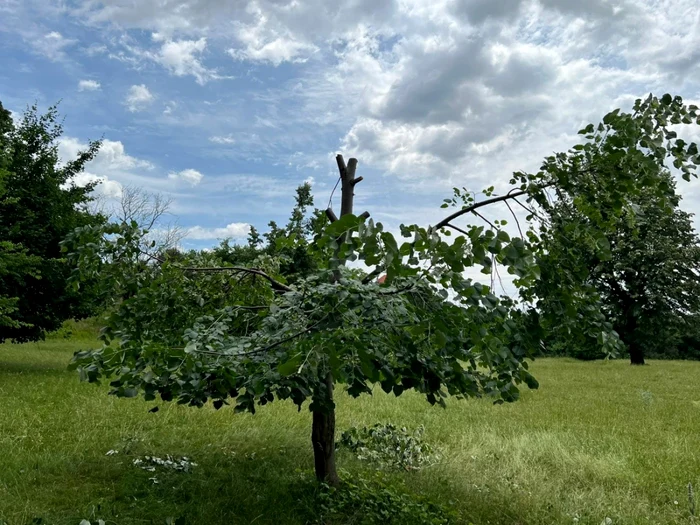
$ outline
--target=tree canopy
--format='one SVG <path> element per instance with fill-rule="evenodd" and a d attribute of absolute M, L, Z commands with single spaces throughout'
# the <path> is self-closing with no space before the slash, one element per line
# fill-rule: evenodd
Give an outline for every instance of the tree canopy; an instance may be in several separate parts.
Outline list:
<path fill-rule="evenodd" d="M 632 364 L 644 364 L 644 354 L 659 355 L 676 352 L 684 333 L 692 332 L 689 324 L 700 311 L 700 244 L 693 228 L 691 215 L 679 209 L 680 198 L 675 192 L 676 184 L 671 174 L 665 170 L 660 176 L 661 184 L 667 187 L 667 193 L 661 197 L 649 189 L 642 189 L 638 198 L 631 202 L 628 209 L 606 228 L 605 237 L 610 246 L 609 257 L 599 258 L 584 246 L 576 246 L 578 256 L 586 260 L 590 269 L 586 277 L 600 296 L 602 310 L 627 348 Z M 547 249 L 552 264 L 556 264 L 555 254 L 572 247 L 569 231 L 575 231 L 576 225 L 587 220 L 568 201 L 557 201 L 552 213 Z M 565 346 L 569 355 L 585 358 L 599 358 L 603 356 L 594 341 L 572 341 L 564 334 L 553 332 L 548 339 L 554 344 Z"/>
<path fill-rule="evenodd" d="M 678 138 L 672 125 L 700 123 L 696 108 L 668 95 L 636 101 L 632 114 L 614 110 L 598 125 L 581 129 L 582 142 L 566 152 L 547 157 L 537 173 L 515 173 L 508 193 L 496 196 L 490 188 L 482 201 L 466 189 L 457 189 L 444 205 L 459 208 L 436 225 L 402 225 L 400 240 L 366 215 L 352 212 L 357 160 L 338 157 L 343 203 L 340 218 L 328 209 L 328 220 L 303 247 L 317 265 L 287 281 L 279 260 L 269 254 L 240 265 L 203 253 L 177 263 L 143 251 L 138 243 L 144 234 L 135 223 L 81 226 L 68 238 L 64 246 L 77 269 L 75 279 L 91 279 L 96 276 L 120 298 L 107 322 L 101 348 L 76 354 L 73 364 L 89 382 L 112 376 L 112 394 L 133 397 L 142 391 L 146 399 L 162 398 L 199 407 L 211 399 L 217 408 L 233 400 L 237 411 L 250 411 L 275 399 L 290 399 L 300 407 L 305 403 L 314 414 L 313 440 L 318 478 L 337 483 L 334 462 L 334 385 L 344 384 L 351 395 L 371 394 L 374 384 L 398 396 L 411 388 L 424 394 L 430 403 L 443 405 L 448 397 L 488 397 L 497 402 L 518 400 L 518 385 L 538 386 L 528 369 L 527 357 L 537 352 L 546 332 L 556 329 L 596 341 L 605 351 L 618 352 L 622 346 L 611 321 L 605 317 L 600 293 L 591 282 L 590 258 L 580 257 L 579 246 L 599 261 L 609 260 L 611 251 L 606 232 L 632 209 L 642 196 L 649 193 L 663 200 L 673 197 L 661 168 L 669 161 L 689 180 L 700 161 L 696 145 Z M 490 273 L 496 263 L 506 269 L 520 293 L 520 302 L 496 296 L 491 288 L 465 275 L 470 268 Z M 534 226 L 513 237 L 505 231 L 506 220 L 485 221 L 480 208 L 500 205 L 525 207 Z M 559 250 L 550 240 L 559 202 L 571 205 L 584 220 L 573 222 L 566 232 L 575 243 Z M 280 233 L 275 225 L 270 233 L 277 247 L 292 246 L 300 238 L 296 231 Z M 369 269 L 364 274 L 345 267 L 346 261 L 359 261 Z M 477 224 L 458 222 L 474 216 Z"/>
<path fill-rule="evenodd" d="M 62 132 L 56 107 L 52 107 L 42 116 L 35 105 L 29 108 L 15 126 L 8 112 L 0 106 L 0 340 L 26 341 L 41 338 L 47 332 L 58 328 L 64 320 L 90 313 L 90 302 L 88 294 L 77 294 L 68 289 L 67 281 L 71 271 L 61 251 L 60 243 L 68 233 L 80 226 L 101 224 L 103 218 L 88 211 L 86 207 L 95 184 L 79 187 L 71 181 L 97 153 L 101 142 L 93 142 L 73 160 L 59 159 L 57 144 Z"/>

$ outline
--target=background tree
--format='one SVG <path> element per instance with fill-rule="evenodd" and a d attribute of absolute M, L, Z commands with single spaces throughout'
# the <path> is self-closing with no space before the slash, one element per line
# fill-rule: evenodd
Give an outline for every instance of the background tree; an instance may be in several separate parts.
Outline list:
<path fill-rule="evenodd" d="M 338 157 L 343 203 L 341 217 L 327 209 L 328 221 L 307 248 L 319 266 L 290 285 L 283 282 L 274 267 L 224 265 L 174 264 L 162 259 L 144 268 L 134 262 L 142 233 L 135 225 L 90 226 L 77 229 L 64 243 L 82 278 L 90 279 L 99 273 L 105 286 L 136 291 L 108 318 L 102 348 L 76 354 L 73 364 L 89 382 L 112 376 L 112 392 L 118 395 L 156 397 L 200 407 L 210 399 L 218 409 L 233 398 L 237 411 L 250 411 L 275 399 L 292 399 L 300 408 L 306 401 L 314 416 L 313 445 L 317 478 L 333 484 L 338 482 L 334 458 L 334 387 L 343 383 L 351 395 L 371 394 L 373 385 L 398 395 L 411 388 L 424 394 L 429 402 L 444 405 L 446 397 L 487 396 L 497 402 L 517 400 L 519 384 L 538 385 L 528 371 L 526 357 L 538 351 L 543 335 L 557 325 L 594 340 L 610 352 L 620 348 L 620 341 L 600 308 L 600 296 L 589 281 L 590 266 L 577 252 L 560 251 L 555 265 L 548 248 L 548 226 L 512 238 L 503 228 L 504 221 L 459 225 L 455 221 L 480 214 L 481 207 L 521 203 L 532 217 L 555 210 L 550 192 L 571 203 L 586 220 L 573 224 L 570 234 L 603 260 L 610 257 L 610 246 L 603 232 L 622 217 L 645 190 L 662 197 L 668 194 L 659 167 L 671 160 L 688 179 L 699 160 L 696 146 L 669 136 L 669 124 L 699 122 L 697 110 L 668 95 L 636 102 L 633 113 L 610 112 L 597 129 L 592 125 L 580 131 L 585 140 L 570 151 L 547 158 L 537 174 L 515 173 L 511 192 L 476 202 L 471 192 L 459 190 L 445 204 L 459 208 L 434 226 L 401 226 L 401 242 L 365 215 L 350 214 L 357 161 Z M 490 288 L 465 276 L 474 267 L 490 274 L 495 263 L 504 266 L 520 291 L 521 303 L 495 296 Z M 600 178 L 601 194 L 594 202 L 584 188 L 593 176 Z M 360 260 L 372 270 L 363 275 L 345 268 L 345 261 Z M 264 285 L 268 293 L 235 293 L 243 285 Z M 540 262 L 560 279 L 540 279 Z M 103 271 L 106 257 L 121 263 Z M 223 298 L 220 292 L 226 281 L 231 291 Z M 380 274 L 387 275 L 382 284 L 376 282 Z M 179 316 L 173 324 L 170 309 Z"/>
<path fill-rule="evenodd" d="M 173 220 L 167 220 L 170 215 L 170 209 L 172 205 L 172 199 L 161 194 L 147 191 L 142 188 L 128 185 L 122 187 L 121 194 L 118 202 L 111 212 L 112 220 L 129 223 L 135 221 L 140 228 L 149 232 L 143 240 L 150 248 L 154 248 L 158 251 L 165 251 L 178 246 L 186 234 Z"/>
<path fill-rule="evenodd" d="M 588 287 L 603 312 L 626 347 L 632 364 L 644 364 L 644 355 L 677 355 L 683 332 L 690 332 L 691 321 L 700 309 L 700 245 L 692 224 L 692 216 L 679 208 L 680 197 L 675 193 L 675 181 L 669 171 L 663 170 L 659 175 L 659 187 L 641 188 L 639 196 L 630 202 L 623 213 L 611 219 L 605 217 L 599 228 L 601 235 L 594 244 L 582 242 L 575 233 L 590 220 L 574 206 L 572 196 L 562 196 L 551 206 L 542 237 L 545 248 L 539 262 L 542 272 L 541 287 L 554 286 L 560 277 L 557 267 L 561 263 L 563 253 L 569 253 L 585 262 L 586 270 L 577 276 Z M 556 352 L 585 359 L 604 358 L 598 341 L 572 333 L 565 328 L 553 330 L 547 336 L 548 346 L 554 347 Z M 589 202 L 601 202 L 605 197 L 600 195 L 601 188 L 593 171 L 588 183 L 581 185 Z M 597 243 L 611 247 L 602 257 L 598 255 Z"/>
<path fill-rule="evenodd" d="M 309 249 L 313 232 L 319 232 L 326 220 L 325 214 L 316 208 L 310 215 L 309 209 L 314 204 L 310 183 L 304 183 L 296 189 L 294 206 L 286 227 L 280 228 L 275 221 L 269 221 L 269 231 L 262 235 L 252 226 L 248 236 L 248 241 L 246 245 L 232 244 L 227 238 L 213 251 L 220 259 L 233 265 L 249 265 L 262 255 L 266 255 L 277 260 L 280 266 L 279 273 L 287 283 L 292 283 L 299 278 L 306 276 L 318 269 L 318 261 L 314 261 L 314 251 Z"/>
<path fill-rule="evenodd" d="M 77 158 L 63 162 L 58 156 L 57 142 L 62 133 L 56 107 L 52 107 L 43 115 L 39 114 L 36 106 L 31 106 L 15 126 L 5 110 L 0 110 L 0 208 L 0 251 L 0 296 L 12 301 L 11 323 L 7 318 L 7 308 L 4 322 L 0 327 L 0 341 L 11 339 L 18 341 L 34 340 L 43 337 L 45 333 L 58 328 L 65 319 L 86 316 L 92 312 L 92 297 L 84 291 L 78 294 L 67 289 L 67 281 L 71 271 L 61 253 L 60 243 L 67 234 L 78 226 L 103 223 L 103 217 L 89 213 L 86 207 L 95 184 L 79 187 L 72 183 L 73 176 L 83 171 L 85 164 L 95 157 L 100 146 L 100 141 L 90 142 L 86 150 L 78 154 Z"/>
<path fill-rule="evenodd" d="M 8 110 L 4 108 L 0 100 L 0 138 L 3 142 L 3 146 L 7 138 L 7 134 L 11 131 L 13 127 L 13 123 L 11 114 Z"/>

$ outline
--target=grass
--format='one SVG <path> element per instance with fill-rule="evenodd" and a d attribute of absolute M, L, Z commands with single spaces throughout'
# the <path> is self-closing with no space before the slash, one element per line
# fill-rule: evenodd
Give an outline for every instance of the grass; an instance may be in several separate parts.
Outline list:
<path fill-rule="evenodd" d="M 311 473 L 310 414 L 286 403 L 272 403 L 253 415 L 234 415 L 232 409 L 194 408 L 106 396 L 106 388 L 81 383 L 65 367 L 73 352 L 94 345 L 77 326 L 71 339 L 58 338 L 35 344 L 0 345 L 0 518 L 12 525 L 28 523 L 43 517 L 42 523 L 76 525 L 83 519 L 103 519 L 109 524 L 166 523 L 167 518 L 183 517 L 191 524 L 302 524 L 314 519 L 314 486 Z M 502 525 L 599 524 L 609 517 L 613 524 L 690 524 L 687 484 L 700 485 L 700 362 L 654 362 L 645 367 L 631 367 L 623 361 L 583 363 L 565 359 L 541 359 L 532 365 L 541 389 L 525 392 L 520 402 L 497 407 L 486 401 L 452 401 L 446 410 L 429 406 L 420 396 L 409 393 L 398 399 L 381 393 L 355 400 L 341 394 L 338 401 L 338 429 L 389 421 L 412 428 L 425 424 L 425 438 L 441 450 L 442 461 L 419 472 L 388 474 L 391 481 L 459 511 L 465 523 Z M 132 465 L 136 456 L 187 456 L 198 465 L 190 472 L 147 472 Z M 372 477 L 373 467 L 341 452 L 338 459 L 345 476 Z"/>

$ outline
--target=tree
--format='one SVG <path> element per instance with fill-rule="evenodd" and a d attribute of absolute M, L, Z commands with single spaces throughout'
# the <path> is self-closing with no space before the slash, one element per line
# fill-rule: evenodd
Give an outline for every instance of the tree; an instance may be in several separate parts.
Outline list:
<path fill-rule="evenodd" d="M 606 227 L 605 236 L 610 245 L 610 256 L 598 260 L 593 253 L 581 251 L 581 256 L 586 258 L 590 267 L 587 278 L 600 296 L 603 311 L 628 349 L 632 364 L 644 364 L 644 354 L 656 355 L 675 352 L 690 317 L 700 312 L 700 245 L 693 228 L 691 215 L 678 208 L 680 198 L 675 192 L 675 183 L 671 174 L 665 171 L 658 176 L 667 189 L 663 198 L 644 188 L 627 211 Z M 563 200 L 556 203 L 552 210 L 553 221 L 549 236 L 548 252 L 557 253 L 572 243 L 567 232 L 573 224 L 587 220 L 571 206 L 571 202 Z M 568 345 L 574 355 L 593 358 L 601 357 L 599 350 L 584 342 L 573 342 Z M 591 191 L 596 192 L 598 187 L 592 187 Z M 561 342 L 567 344 L 566 338 Z"/>
<path fill-rule="evenodd" d="M 7 134 L 14 128 L 11 114 L 8 110 L 4 108 L 0 100 L 0 137 L 4 145 L 6 138 Z"/>
<path fill-rule="evenodd" d="M 309 216 L 308 210 L 313 204 L 313 199 L 310 183 L 305 183 L 296 188 L 295 203 L 290 218 L 285 227 L 280 228 L 275 221 L 270 221 L 268 225 L 270 230 L 261 236 L 255 227 L 251 227 L 248 237 L 247 245 L 231 245 L 230 240 L 226 238 L 214 251 L 219 258 L 233 265 L 244 265 L 251 264 L 258 258 L 264 254 L 277 259 L 280 265 L 280 274 L 285 276 L 286 282 L 292 283 L 318 269 L 318 261 L 314 261 L 314 251 L 309 249 L 312 234 L 319 231 L 327 221 L 324 213 L 317 209 Z"/>
<path fill-rule="evenodd" d="M 503 228 L 505 221 L 460 225 L 456 221 L 472 215 L 481 219 L 481 207 L 521 203 L 531 215 L 552 212 L 551 191 L 570 201 L 587 220 L 576 223 L 570 232 L 603 260 L 611 252 L 604 236 L 605 227 L 622 216 L 644 189 L 665 196 L 659 165 L 671 159 L 689 180 L 699 159 L 696 146 L 671 137 L 663 144 L 669 125 L 684 121 L 700 123 L 696 108 L 685 106 L 679 97 L 650 98 L 637 101 L 633 113 L 611 112 L 597 129 L 592 125 L 581 131 L 585 141 L 570 151 L 547 158 L 537 174 L 515 173 L 511 192 L 477 201 L 471 192 L 457 189 L 444 206 L 456 205 L 459 209 L 433 226 L 401 226 L 402 243 L 365 214 L 351 213 L 357 160 L 338 157 L 343 203 L 340 218 L 327 209 L 328 222 L 307 246 L 319 266 L 290 285 L 282 281 L 278 267 L 176 264 L 161 260 L 144 268 L 134 263 L 141 233 L 133 224 L 78 228 L 64 245 L 83 279 L 100 274 L 106 286 L 136 290 L 108 320 L 101 349 L 77 353 L 72 364 L 88 382 L 111 376 L 112 394 L 130 397 L 138 395 L 200 406 L 211 400 L 217 409 L 234 399 L 236 411 L 251 411 L 275 399 L 290 399 L 301 408 L 306 401 L 313 414 L 312 441 L 317 479 L 336 485 L 333 390 L 341 383 L 351 395 L 371 394 L 374 384 L 398 396 L 411 388 L 424 394 L 429 403 L 444 405 L 446 397 L 484 397 L 500 402 L 518 400 L 518 385 L 538 386 L 528 369 L 526 358 L 538 350 L 544 334 L 557 325 L 595 340 L 612 352 L 621 346 L 612 326 L 600 310 L 600 297 L 584 278 L 590 268 L 576 253 L 559 252 L 559 264 L 545 268 L 561 277 L 558 281 L 540 280 L 539 260 L 547 264 L 547 228 L 512 237 Z M 490 288 L 465 276 L 466 269 L 480 268 L 488 275 L 496 263 L 505 267 L 520 290 L 521 302 L 496 297 Z M 589 176 L 600 177 L 604 189 L 598 201 L 588 201 L 582 188 Z M 345 261 L 360 260 L 372 270 L 362 275 L 345 267 Z M 105 256 L 121 263 L 104 272 Z M 239 286 L 255 287 L 238 294 Z M 179 333 L 172 326 L 188 327 Z M 381 285 L 375 278 L 386 275 Z M 178 317 L 174 325 L 170 311 Z"/>
<path fill-rule="evenodd" d="M 118 204 L 112 212 L 113 220 L 129 223 L 134 220 L 142 230 L 147 230 L 148 234 L 144 240 L 146 244 L 160 251 L 164 251 L 176 247 L 185 236 L 185 232 L 174 222 L 164 222 L 172 204 L 172 199 L 157 193 L 149 192 L 140 187 L 132 186 L 123 186 Z"/>
<path fill-rule="evenodd" d="M 39 339 L 48 331 L 58 328 L 65 319 L 87 315 L 91 308 L 90 297 L 86 294 L 78 294 L 66 289 L 71 270 L 61 253 L 60 241 L 77 226 L 101 224 L 104 218 L 89 213 L 86 209 L 94 183 L 79 188 L 71 181 L 96 154 L 101 142 L 90 142 L 86 150 L 78 154 L 77 158 L 62 163 L 57 151 L 57 142 L 62 132 L 56 107 L 50 107 L 47 113 L 40 115 L 36 106 L 31 106 L 15 127 L 5 110 L 0 108 L 0 252 L 0 299 L 3 320 L 0 324 L 0 341 L 8 339 L 23 341 Z"/>

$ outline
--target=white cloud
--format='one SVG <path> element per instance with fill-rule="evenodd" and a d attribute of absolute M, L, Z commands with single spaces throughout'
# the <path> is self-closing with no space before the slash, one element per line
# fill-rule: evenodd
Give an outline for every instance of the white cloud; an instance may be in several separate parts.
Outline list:
<path fill-rule="evenodd" d="M 83 187 L 90 183 L 96 182 L 100 183 L 94 188 L 96 193 L 109 198 L 119 198 L 122 194 L 122 185 L 118 182 L 114 180 L 110 180 L 109 177 L 97 175 L 89 172 L 84 172 L 79 174 L 78 174 L 71 179 L 71 182 L 77 186 Z"/>
<path fill-rule="evenodd" d="M 191 75 L 195 77 L 197 83 L 201 85 L 205 84 L 208 80 L 219 78 L 215 70 L 204 67 L 200 61 L 199 55 L 203 54 L 207 46 L 207 42 L 206 38 L 201 38 L 197 40 L 180 40 L 178 41 L 168 40 L 163 43 L 159 51 L 153 58 L 176 76 L 180 76 Z M 155 33 L 154 40 L 158 41 L 163 39 L 162 35 Z"/>
<path fill-rule="evenodd" d="M 226 135 L 228 136 L 213 136 L 209 138 L 209 141 L 219 144 L 225 144 L 230 145 L 236 143 L 236 140 L 230 135 Z"/>
<path fill-rule="evenodd" d="M 125 102 L 129 111 L 134 112 L 142 110 L 153 102 L 155 98 L 154 96 L 144 84 L 132 85 L 129 89 Z"/>
<path fill-rule="evenodd" d="M 95 91 L 101 89 L 101 84 L 94 80 L 80 80 L 78 84 L 78 91 Z"/>
<path fill-rule="evenodd" d="M 27 37 L 30 41 L 32 46 L 37 53 L 52 61 L 58 61 L 66 58 L 65 49 L 75 44 L 76 40 L 67 38 L 57 31 L 52 31 L 41 36 L 34 34 L 27 34 Z"/>
<path fill-rule="evenodd" d="M 177 104 L 175 101 L 171 101 L 167 103 L 166 102 L 165 108 L 163 112 L 164 115 L 168 115 L 172 114 L 172 113 L 177 106 Z"/>
<path fill-rule="evenodd" d="M 170 173 L 168 176 L 170 179 L 177 180 L 185 181 L 193 186 L 197 185 L 201 182 L 203 178 L 203 174 L 196 170 L 192 169 L 186 169 L 179 172 Z"/>
<path fill-rule="evenodd" d="M 205 240 L 224 239 L 228 238 L 237 239 L 245 238 L 248 234 L 250 230 L 250 225 L 247 223 L 231 223 L 224 227 L 212 228 L 205 228 L 200 226 L 196 226 L 189 229 L 186 236 L 188 239 L 195 240 Z"/>
<path fill-rule="evenodd" d="M 96 43 L 91 45 L 84 49 L 85 55 L 92 57 L 108 53 L 108 49 L 106 45 Z"/>
<path fill-rule="evenodd" d="M 237 60 L 267 62 L 277 66 L 284 62 L 303 62 L 308 59 L 309 55 L 318 50 L 316 46 L 311 44 L 297 41 L 291 38 L 280 37 L 276 37 L 270 40 L 266 40 L 258 35 L 254 28 L 246 28 L 241 30 L 239 36 L 245 46 L 244 48 L 231 48 L 226 51 L 231 57 Z"/>
<path fill-rule="evenodd" d="M 96 157 L 85 166 L 85 171 L 76 175 L 72 180 L 76 185 L 83 186 L 90 182 L 99 181 L 100 183 L 96 188 L 96 192 L 107 197 L 120 197 L 123 184 L 137 184 L 151 189 L 150 178 L 143 175 L 143 173 L 152 171 L 154 167 L 150 162 L 128 155 L 122 142 L 104 139 L 101 147 Z M 76 158 L 79 152 L 86 150 L 88 146 L 75 137 L 63 136 L 58 144 L 58 153 L 61 164 Z"/>
<path fill-rule="evenodd" d="M 153 166 L 150 162 L 127 155 L 122 141 L 114 141 L 107 139 L 103 139 L 101 147 L 95 159 L 90 162 L 93 171 L 106 169 L 111 171 L 120 170 L 124 171 L 135 169 L 153 170 Z M 61 137 L 58 147 L 59 158 L 64 162 L 77 156 L 79 152 L 88 148 L 87 144 L 83 143 L 78 139 L 70 136 Z"/>

